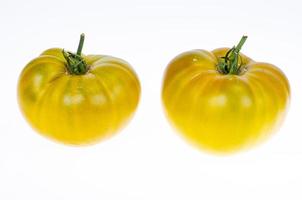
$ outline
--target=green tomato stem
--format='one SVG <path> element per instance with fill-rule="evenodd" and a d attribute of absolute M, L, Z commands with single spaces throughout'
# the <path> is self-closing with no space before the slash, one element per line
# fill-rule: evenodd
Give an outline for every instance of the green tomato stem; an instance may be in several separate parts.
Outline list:
<path fill-rule="evenodd" d="M 239 57 L 239 53 L 242 47 L 247 39 L 247 36 L 243 36 L 240 41 L 234 49 L 233 54 L 234 55 L 230 55 L 233 57 L 233 60 L 231 60 L 230 65 L 230 69 L 229 74 L 237 74 L 240 67 L 238 64 Z"/>
<path fill-rule="evenodd" d="M 224 74 L 233 74 L 237 75 L 240 73 L 240 69 L 241 65 L 239 63 L 240 58 L 240 54 L 239 54 L 242 47 L 246 41 L 247 40 L 247 36 L 242 36 L 242 37 L 239 43 L 234 47 L 229 50 L 224 57 L 222 57 L 218 64 L 219 71 Z"/>
<path fill-rule="evenodd" d="M 84 43 L 85 35 L 82 33 L 80 37 L 79 45 L 78 46 L 77 52 L 76 54 L 71 52 L 65 51 L 63 48 L 63 55 L 67 63 L 66 67 L 68 72 L 72 75 L 82 75 L 86 73 L 88 69 L 87 65 L 85 61 L 82 57 L 82 51 Z"/>
<path fill-rule="evenodd" d="M 77 55 L 80 56 L 81 56 L 82 51 L 84 43 L 85 38 L 85 34 L 83 32 L 80 36 L 80 39 L 77 51 Z"/>

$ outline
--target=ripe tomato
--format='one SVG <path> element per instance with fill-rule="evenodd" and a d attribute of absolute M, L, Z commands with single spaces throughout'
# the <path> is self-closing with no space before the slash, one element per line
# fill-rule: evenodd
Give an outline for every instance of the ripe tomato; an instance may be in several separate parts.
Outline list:
<path fill-rule="evenodd" d="M 135 73 L 127 62 L 114 57 L 102 55 L 82 55 L 81 52 L 84 40 L 84 35 L 82 34 L 77 54 L 71 53 L 58 48 L 49 49 L 43 52 L 40 56 L 28 63 L 21 73 L 18 85 L 18 98 L 21 109 L 25 117 L 32 127 L 43 135 L 60 142 L 67 144 L 80 145 L 94 143 L 113 134 L 131 117 L 137 107 L 140 95 L 140 83 Z"/>
<path fill-rule="evenodd" d="M 252 145 L 261 141 L 265 138 L 277 128 L 282 120 L 289 103 L 290 93 L 290 87 L 287 79 L 280 69 L 271 64 L 266 63 L 256 62 L 239 52 L 246 39 L 245 35 L 238 45 L 232 49 L 224 48 L 217 49 L 211 52 L 203 50 L 194 50 L 183 53 L 179 55 L 170 62 L 165 73 L 162 91 L 162 100 L 167 115 L 170 120 L 182 134 L 186 138 L 193 143 L 202 148 L 213 152 L 222 153 L 229 153 Z"/>

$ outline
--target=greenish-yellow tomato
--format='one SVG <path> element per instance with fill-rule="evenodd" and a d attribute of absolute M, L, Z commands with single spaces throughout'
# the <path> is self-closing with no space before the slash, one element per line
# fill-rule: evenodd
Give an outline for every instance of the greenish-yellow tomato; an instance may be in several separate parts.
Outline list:
<path fill-rule="evenodd" d="M 114 57 L 102 55 L 85 55 L 81 54 L 84 36 L 82 36 L 77 54 L 70 53 L 58 48 L 54 48 L 46 50 L 38 57 L 28 63 L 21 73 L 18 84 L 18 98 L 20 107 L 25 117 L 32 127 L 43 135 L 62 143 L 74 145 L 84 145 L 93 143 L 112 135 L 128 121 L 135 111 L 139 101 L 140 93 L 140 83 L 135 73 L 129 64 L 123 60 Z"/>
<path fill-rule="evenodd" d="M 194 144 L 206 150 L 218 153 L 230 153 L 247 147 L 255 144 L 262 140 L 275 131 L 282 121 L 284 117 L 289 103 L 290 95 L 290 87 L 287 79 L 280 69 L 273 65 L 268 63 L 256 62 L 239 52 L 246 38 L 243 38 L 237 47 L 232 49 L 224 48 L 217 49 L 211 52 L 203 50 L 194 50 L 183 53 L 179 55 L 170 62 L 165 73 L 162 91 L 162 100 L 167 115 L 169 119 L 185 138 Z"/>

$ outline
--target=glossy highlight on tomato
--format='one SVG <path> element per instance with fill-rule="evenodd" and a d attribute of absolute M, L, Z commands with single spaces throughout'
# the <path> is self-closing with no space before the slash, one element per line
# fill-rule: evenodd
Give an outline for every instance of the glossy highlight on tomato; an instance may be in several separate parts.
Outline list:
<path fill-rule="evenodd" d="M 62 143 L 74 145 L 85 145 L 95 143 L 114 134 L 130 119 L 137 107 L 140 95 L 140 83 L 135 73 L 129 64 L 124 60 L 110 56 L 102 55 L 84 55 L 81 53 L 85 36 L 82 34 L 78 50 L 76 54 L 64 50 L 59 48 L 53 48 L 45 51 L 38 57 L 28 63 L 21 73 L 18 84 L 18 99 L 21 110 L 27 120 L 33 128 L 43 135 Z"/>
<path fill-rule="evenodd" d="M 169 63 L 165 73 L 162 91 L 162 98 L 163 104 L 167 117 L 171 122 L 187 140 L 196 145 L 202 149 L 220 154 L 231 153 L 254 145 L 265 139 L 270 135 L 277 130 L 283 120 L 288 106 L 290 97 L 290 88 L 288 80 L 282 71 L 274 65 L 255 61 L 239 52 L 247 37 L 245 35 L 238 45 L 232 48 L 220 48 L 212 51 L 200 50 L 194 50 L 182 53 L 175 58 Z"/>

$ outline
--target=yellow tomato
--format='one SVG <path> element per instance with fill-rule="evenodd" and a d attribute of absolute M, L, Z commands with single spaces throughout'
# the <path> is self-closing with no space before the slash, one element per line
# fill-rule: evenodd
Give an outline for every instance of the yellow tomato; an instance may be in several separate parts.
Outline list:
<path fill-rule="evenodd" d="M 79 145 L 91 144 L 110 136 L 125 124 L 132 115 L 137 107 L 140 95 L 140 86 L 139 81 L 135 73 L 127 62 L 114 57 L 102 55 L 82 55 L 81 51 L 83 44 L 84 35 L 82 35 L 81 40 L 77 54 L 66 52 L 58 48 L 49 49 L 43 52 L 40 56 L 28 63 L 21 73 L 18 85 L 18 98 L 21 109 L 25 117 L 32 127 L 43 135 L 55 140 L 66 144 Z"/>
<path fill-rule="evenodd" d="M 260 62 L 256 62 L 239 52 L 247 37 L 243 37 L 239 44 L 232 49 L 224 48 L 217 49 L 211 52 L 203 50 L 193 50 L 180 54 L 169 63 L 165 74 L 162 92 L 162 97 L 164 108 L 169 119 L 182 134 L 186 138 L 194 144 L 206 150 L 218 153 L 229 153 L 255 144 L 262 140 L 275 131 L 284 117 L 289 103 L 290 93 L 290 89 L 288 81 L 284 74 L 274 65 Z"/>

